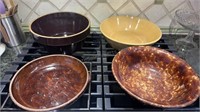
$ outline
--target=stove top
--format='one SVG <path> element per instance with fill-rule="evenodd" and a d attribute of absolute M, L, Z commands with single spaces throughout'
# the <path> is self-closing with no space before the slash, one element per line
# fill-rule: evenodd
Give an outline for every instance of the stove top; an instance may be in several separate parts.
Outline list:
<path fill-rule="evenodd" d="M 88 110 L 103 111 L 118 110 L 141 111 L 200 111 L 199 98 L 196 102 L 189 106 L 184 108 L 176 108 L 170 109 L 154 107 L 143 103 L 132 97 L 127 94 L 118 84 L 114 78 L 112 74 L 111 67 L 111 63 L 113 58 L 118 51 L 112 48 L 104 39 L 103 35 L 93 32 L 84 40 L 77 44 L 75 49 L 71 55 L 79 59 L 84 62 L 88 69 L 91 76 L 91 81 L 88 87 L 80 98 L 72 104 L 63 108 L 56 110 L 59 111 L 65 111 L 72 110 L 76 111 L 81 110 Z M 18 58 L 12 62 L 12 66 L 7 70 L 5 72 L 2 78 L 1 83 L 1 93 L 0 91 L 1 99 L 1 111 L 23 111 L 13 103 L 9 95 L 9 83 L 15 72 L 25 64 L 30 61 L 36 58 L 43 56 L 48 55 L 53 53 L 47 51 L 46 48 L 39 44 L 34 41 L 31 34 L 27 33 L 26 35 L 29 37 L 25 47 L 22 49 L 22 53 L 18 55 Z M 173 53 L 176 54 L 176 50 L 174 48 L 173 44 L 170 44 L 169 39 L 168 41 L 167 35 L 163 35 L 162 39 L 157 42 L 153 46 L 161 48 Z M 63 51 L 63 46 L 61 51 L 60 49 L 60 53 L 67 53 Z"/>

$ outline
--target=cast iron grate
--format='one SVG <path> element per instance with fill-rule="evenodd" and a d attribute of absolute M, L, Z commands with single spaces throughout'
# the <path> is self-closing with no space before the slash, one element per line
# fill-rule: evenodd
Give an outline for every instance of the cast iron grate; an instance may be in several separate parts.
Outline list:
<path fill-rule="evenodd" d="M 75 51 L 71 55 L 79 59 L 85 63 L 91 75 L 91 81 L 84 93 L 79 99 L 72 104 L 56 111 L 66 111 L 71 110 L 75 111 L 84 110 L 98 110 L 102 111 L 117 110 L 143 111 L 167 111 L 171 110 L 176 111 L 200 111 L 199 104 L 199 98 L 195 103 L 190 106 L 185 108 L 167 109 L 157 108 L 152 106 L 146 105 L 139 101 L 131 97 L 123 90 L 121 88 L 115 80 L 112 74 L 111 69 L 111 63 L 114 56 L 118 51 L 114 49 L 107 43 L 102 35 L 97 33 L 93 32 L 83 41 L 79 43 Z M 47 55 L 52 53 L 47 52 L 44 47 L 34 41 L 31 37 L 32 35 L 29 33 L 26 35 L 30 37 L 26 45 L 22 50 L 22 54 L 19 54 L 17 59 L 12 63 L 12 67 L 7 70 L 2 78 L 1 83 L 0 89 L 1 101 L 1 111 L 23 111 L 14 104 L 10 98 L 8 89 L 9 87 L 9 83 L 12 77 L 16 71 L 29 61 L 30 61 L 41 56 Z M 153 46 L 161 48 L 169 51 L 176 54 L 176 51 L 171 43 L 167 39 L 164 35 L 161 40 L 153 45 Z M 60 53 L 65 53 L 63 47 Z"/>

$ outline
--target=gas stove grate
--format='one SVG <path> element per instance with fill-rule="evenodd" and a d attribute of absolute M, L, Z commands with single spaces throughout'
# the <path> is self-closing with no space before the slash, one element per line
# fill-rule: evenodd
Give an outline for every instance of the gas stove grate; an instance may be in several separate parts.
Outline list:
<path fill-rule="evenodd" d="M 111 63 L 114 56 L 118 51 L 114 49 L 107 43 L 102 35 L 97 33 L 93 32 L 83 41 L 77 44 L 80 45 L 76 49 L 71 55 L 79 59 L 84 62 L 88 69 L 91 76 L 91 81 L 88 86 L 83 95 L 76 101 L 73 104 L 57 110 L 60 111 L 66 111 L 71 110 L 75 111 L 84 110 L 101 110 L 105 111 L 114 110 L 147 111 L 164 111 L 168 110 L 183 111 L 199 111 L 200 109 L 198 103 L 199 99 L 195 103 L 190 106 L 185 108 L 167 109 L 158 108 L 144 104 L 141 102 L 131 97 L 123 90 L 121 88 L 115 80 L 112 74 L 111 69 Z M 22 48 L 22 53 L 18 55 L 18 58 L 13 62 L 11 67 L 7 70 L 2 78 L 1 83 L 1 93 L 0 91 L 1 99 L 1 111 L 23 111 L 14 104 L 10 98 L 9 93 L 9 83 L 15 72 L 25 64 L 30 61 L 36 58 L 47 55 L 52 54 L 46 51 L 44 47 L 34 41 L 31 37 L 32 35 L 29 33 L 26 35 L 30 37 L 26 44 L 26 47 Z M 166 36 L 163 36 L 162 39 L 152 46 L 161 48 L 169 51 L 176 54 L 176 50 L 174 49 L 173 45 L 168 42 Z"/>

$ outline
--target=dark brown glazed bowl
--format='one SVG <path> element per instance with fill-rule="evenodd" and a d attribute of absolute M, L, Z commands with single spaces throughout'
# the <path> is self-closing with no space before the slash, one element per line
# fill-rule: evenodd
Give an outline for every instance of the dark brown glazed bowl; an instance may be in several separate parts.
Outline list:
<path fill-rule="evenodd" d="M 31 61 L 18 70 L 12 79 L 10 83 L 9 90 L 10 96 L 14 103 L 23 109 L 30 111 L 47 111 L 57 109 L 72 103 L 73 102 L 80 97 L 87 86 L 87 85 L 90 80 L 90 76 L 86 67 L 81 61 L 71 56 L 65 55 L 49 55 L 47 56 L 41 57 Z"/>
<path fill-rule="evenodd" d="M 186 62 L 175 55 L 167 51 L 158 48 L 147 46 L 134 46 L 123 49 L 117 53 L 112 62 L 112 71 L 115 78 L 119 84 L 127 93 L 141 101 L 148 104 L 159 107 L 168 108 L 175 108 L 188 106 L 197 100 L 200 94 L 200 80 L 198 76 L 192 68 Z"/>
<path fill-rule="evenodd" d="M 69 45 L 73 43 L 76 43 L 86 38 L 87 36 L 90 32 L 90 22 L 86 16 L 76 13 L 72 12 L 55 12 L 57 13 L 53 13 L 42 16 L 33 21 L 29 27 L 30 32 L 34 35 L 34 39 L 39 43 L 44 45 L 53 46 L 62 46 Z"/>

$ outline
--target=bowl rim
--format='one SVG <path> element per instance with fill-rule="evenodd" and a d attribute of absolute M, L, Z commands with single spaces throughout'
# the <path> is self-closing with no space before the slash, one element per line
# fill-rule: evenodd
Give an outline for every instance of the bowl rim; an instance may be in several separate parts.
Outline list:
<path fill-rule="evenodd" d="M 100 30 L 101 32 L 104 36 L 105 37 L 108 39 L 110 39 L 110 40 L 115 42 L 118 43 L 126 45 L 150 45 L 156 42 L 161 39 L 162 35 L 162 32 L 160 28 L 154 23 L 144 18 L 139 17 L 135 16 L 128 16 L 130 15 L 125 16 L 121 15 L 116 15 L 118 16 L 110 16 L 110 17 L 103 20 L 100 24 Z M 103 24 L 107 21 L 113 18 L 121 18 L 122 17 L 126 17 L 130 19 L 131 18 L 132 18 L 136 19 L 134 18 L 146 21 L 154 26 L 158 29 L 160 30 L 158 30 L 160 35 L 159 36 L 158 38 L 153 41 L 142 43 L 128 43 L 115 40 L 110 36 L 105 33 L 103 29 Z"/>
<path fill-rule="evenodd" d="M 40 57 L 33 60 L 27 63 L 18 70 L 14 75 L 10 82 L 9 87 L 9 94 L 11 98 L 12 101 L 18 106 L 25 110 L 32 111 L 48 111 L 57 109 L 65 106 L 71 103 L 81 96 L 82 92 L 83 93 L 87 86 L 90 81 L 91 77 L 91 75 L 88 70 L 86 66 L 83 62 L 78 59 L 74 57 L 69 55 L 59 54 L 52 54 L 54 55 L 49 55 Z M 61 57 L 65 57 L 69 58 L 74 59 L 80 63 L 82 64 L 86 71 L 86 80 L 84 85 L 78 94 L 76 95 L 68 101 L 60 105 L 48 108 L 42 109 L 38 109 L 27 107 L 19 103 L 14 97 L 12 93 L 13 93 L 12 90 L 13 83 L 15 79 L 19 74 L 20 71 L 21 73 L 21 70 L 27 66 L 28 66 L 34 62 L 39 60 L 42 59 L 50 57 L 55 57 L 53 56 L 57 57 L 57 56 Z"/>
<path fill-rule="evenodd" d="M 90 28 L 91 23 L 89 19 L 89 18 L 82 14 L 74 12 L 52 12 L 54 13 L 50 13 L 40 16 L 31 22 L 29 26 L 29 31 L 36 36 L 43 38 L 58 39 L 64 38 L 68 38 L 76 36 L 85 32 Z M 52 36 L 42 35 L 37 33 L 32 30 L 32 24 L 36 21 L 43 17 L 54 14 L 58 14 L 61 13 L 59 14 L 64 13 L 70 13 L 68 14 L 72 13 L 70 14 L 75 14 L 83 17 L 87 19 L 88 23 L 87 27 L 83 30 L 77 33 L 75 33 L 71 35 L 64 36 L 60 36 L 56 37 L 57 36 Z"/>
<path fill-rule="evenodd" d="M 152 48 L 158 50 L 160 52 L 168 53 L 168 54 L 173 56 L 173 58 L 174 58 L 178 59 L 177 58 L 187 66 L 190 66 L 186 61 L 180 58 L 174 54 L 167 51 L 166 50 L 155 47 L 149 46 L 130 46 L 132 47 L 128 47 L 121 50 L 115 55 L 112 61 L 112 67 L 111 65 L 113 75 L 116 80 L 122 89 L 126 91 L 129 95 L 139 100 L 140 101 L 142 101 L 144 103 L 149 104 L 153 106 L 164 108 L 177 108 L 184 107 L 188 106 L 196 101 L 200 95 L 200 85 L 198 88 L 198 93 L 194 95 L 196 96 L 190 101 L 182 104 L 170 105 L 172 104 L 167 105 L 154 102 L 152 102 L 146 99 L 144 99 L 139 96 L 138 96 L 127 89 L 127 86 L 126 88 L 115 74 L 117 73 L 114 70 L 114 66 L 113 64 L 116 59 L 116 58 L 119 54 L 125 50 L 134 48 L 139 47 L 144 47 L 142 48 L 148 47 L 152 49 Z M 198 77 L 198 81 L 199 79 L 199 77 L 196 72 L 192 69 L 193 70 L 195 74 L 192 74 L 197 77 Z"/>

